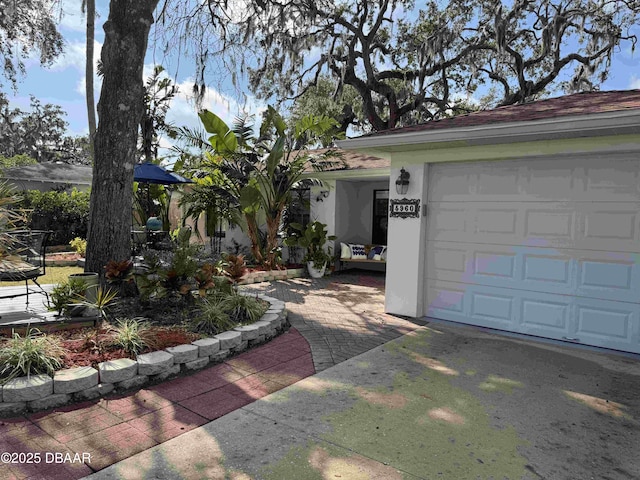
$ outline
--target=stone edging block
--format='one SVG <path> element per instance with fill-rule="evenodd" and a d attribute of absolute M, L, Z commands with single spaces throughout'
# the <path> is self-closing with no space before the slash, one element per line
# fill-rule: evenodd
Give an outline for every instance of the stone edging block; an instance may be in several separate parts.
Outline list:
<path fill-rule="evenodd" d="M 170 367 L 174 364 L 174 356 L 170 353 L 166 351 L 157 351 L 137 356 L 138 370 L 138 375 L 153 375 L 161 373 L 164 370 Z"/>
<path fill-rule="evenodd" d="M 117 389 L 128 389 L 141 387 L 151 381 L 159 382 L 179 373 L 181 369 L 192 370 L 203 368 L 210 363 L 217 363 L 234 354 L 274 336 L 287 322 L 287 312 L 284 302 L 267 295 L 241 292 L 241 294 L 259 298 L 272 304 L 258 322 L 216 335 L 212 338 L 196 340 L 189 345 L 182 345 L 138 356 L 136 361 L 125 358 L 100 363 L 97 370 L 91 367 L 79 367 L 55 372 L 53 379 L 47 375 L 35 375 L 13 379 L 0 388 L 0 416 L 17 415 L 27 411 L 33 411 L 57 407 L 68 403 L 96 399 L 104 396 Z"/>
<path fill-rule="evenodd" d="M 254 324 L 243 326 L 234 328 L 235 331 L 241 332 L 243 341 L 248 341 L 256 339 L 260 334 L 260 328 Z"/>
<path fill-rule="evenodd" d="M 190 362 L 196 360 L 198 357 L 198 347 L 194 345 L 178 345 L 178 346 L 166 348 L 165 350 L 172 355 L 173 355 L 175 364 L 180 364 Z"/>
<path fill-rule="evenodd" d="M 63 370 L 55 372 L 53 381 L 54 383 L 54 394 L 68 394 L 86 390 L 99 384 L 99 372 L 95 369 L 86 365 L 85 367 L 81 367 Z"/>
<path fill-rule="evenodd" d="M 99 377 L 100 383 L 117 383 L 134 377 L 138 371 L 138 363 L 130 359 L 124 358 L 100 363 L 98 365 Z"/>
<path fill-rule="evenodd" d="M 198 357 L 209 357 L 214 354 L 220 350 L 220 340 L 213 338 L 206 338 L 192 342 L 192 345 L 196 345 L 198 348 Z"/>
<path fill-rule="evenodd" d="M 213 336 L 220 341 L 220 350 L 229 350 L 235 347 L 239 346 L 242 340 L 242 336 L 241 332 L 233 331 L 227 331 Z"/>
<path fill-rule="evenodd" d="M 3 401 L 7 403 L 26 402 L 39 399 L 53 394 L 53 379 L 44 373 L 39 375 L 33 375 L 29 377 L 20 377 L 10 380 L 3 385 Z"/>

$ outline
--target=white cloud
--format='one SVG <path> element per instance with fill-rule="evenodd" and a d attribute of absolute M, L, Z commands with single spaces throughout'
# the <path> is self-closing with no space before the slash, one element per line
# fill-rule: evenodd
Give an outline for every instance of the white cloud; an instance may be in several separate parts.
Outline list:
<path fill-rule="evenodd" d="M 84 41 L 74 41 L 66 44 L 62 55 L 56 59 L 50 68 L 51 71 L 63 70 L 69 68 L 73 68 L 84 73 L 85 69 L 86 45 Z M 94 69 L 98 60 L 99 60 L 102 46 L 102 42 L 94 41 Z"/>
<path fill-rule="evenodd" d="M 85 32 L 86 28 L 86 13 L 83 13 L 81 9 L 82 0 L 65 0 L 61 4 L 61 18 L 59 24 L 61 30 L 65 30 L 73 32 Z M 102 35 L 102 26 L 108 15 L 108 2 L 101 0 L 96 0 L 95 35 Z"/>
<path fill-rule="evenodd" d="M 640 89 L 640 78 L 639 78 L 634 75 L 630 78 L 629 89 Z"/>
<path fill-rule="evenodd" d="M 82 13 L 81 8 L 81 0 L 65 0 L 62 5 L 62 14 L 60 23 L 60 27 L 73 31 L 84 32 L 86 27 L 86 14 Z"/>
<path fill-rule="evenodd" d="M 267 107 L 256 101 L 254 97 L 247 96 L 241 104 L 237 99 L 221 93 L 217 90 L 213 88 L 207 88 L 200 108 L 209 110 L 216 114 L 226 123 L 230 125 L 235 117 L 242 114 L 256 115 L 256 117 Z M 198 110 L 193 93 L 193 79 L 188 78 L 177 84 L 178 88 L 178 94 L 174 97 L 167 115 L 167 119 L 178 126 L 200 127 L 200 121 L 197 115 Z"/>

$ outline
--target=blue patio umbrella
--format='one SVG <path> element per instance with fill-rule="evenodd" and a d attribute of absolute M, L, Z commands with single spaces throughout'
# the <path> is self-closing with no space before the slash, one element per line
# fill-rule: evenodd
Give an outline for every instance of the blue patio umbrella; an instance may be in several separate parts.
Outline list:
<path fill-rule="evenodd" d="M 192 180 L 187 179 L 173 172 L 168 171 L 162 167 L 152 163 L 147 162 L 135 165 L 134 172 L 134 181 L 141 183 L 155 184 L 170 185 L 184 183 L 193 183 Z"/>
<path fill-rule="evenodd" d="M 185 178 L 173 172 L 168 171 L 161 166 L 148 162 L 136 164 L 134 168 L 134 181 L 141 183 L 152 184 L 169 185 L 193 183 L 193 181 Z M 147 217 L 150 213 L 151 200 L 150 195 L 150 189 L 148 186 L 147 191 Z"/>

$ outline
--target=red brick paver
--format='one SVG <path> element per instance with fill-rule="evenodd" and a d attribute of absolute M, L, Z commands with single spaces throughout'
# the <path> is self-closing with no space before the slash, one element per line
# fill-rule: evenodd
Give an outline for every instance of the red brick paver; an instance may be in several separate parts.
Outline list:
<path fill-rule="evenodd" d="M 294 328 L 269 343 L 239 355 L 225 362 L 202 371 L 128 394 L 113 395 L 93 402 L 86 402 L 12 419 L 0 419 L 0 452 L 23 454 L 13 462 L 0 463 L 0 479 L 49 479 L 71 480 L 80 478 L 193 429 L 315 373 L 308 343 Z M 36 452 L 40 454 L 40 462 L 27 463 L 26 453 L 34 460 Z M 91 459 L 86 462 L 72 462 L 76 458 Z M 56 462 L 56 453 L 59 460 L 71 460 L 66 463 Z"/>

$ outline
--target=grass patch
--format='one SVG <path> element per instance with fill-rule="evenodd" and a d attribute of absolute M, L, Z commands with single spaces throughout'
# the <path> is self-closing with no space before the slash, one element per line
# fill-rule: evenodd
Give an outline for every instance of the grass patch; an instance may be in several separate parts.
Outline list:
<path fill-rule="evenodd" d="M 38 278 L 38 283 L 42 285 L 49 284 L 57 284 L 67 282 L 70 274 L 81 273 L 84 271 L 82 267 L 74 266 L 63 266 L 59 267 L 51 266 L 46 267 L 46 275 Z M 0 287 L 17 286 L 24 286 L 24 281 L 7 282 L 3 281 L 0 283 Z"/>

